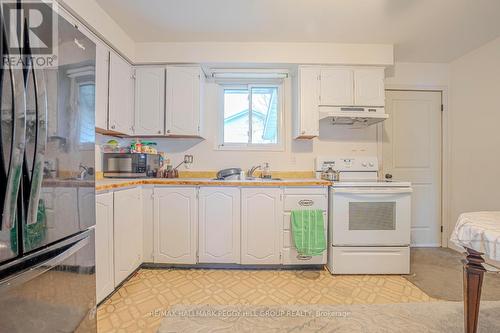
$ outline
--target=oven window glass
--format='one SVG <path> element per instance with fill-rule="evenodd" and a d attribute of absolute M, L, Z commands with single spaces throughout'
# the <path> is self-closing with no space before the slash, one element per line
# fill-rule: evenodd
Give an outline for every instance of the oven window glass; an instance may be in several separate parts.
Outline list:
<path fill-rule="evenodd" d="M 349 202 L 349 230 L 396 230 L 396 216 L 395 212 L 396 206 L 396 202 Z"/>

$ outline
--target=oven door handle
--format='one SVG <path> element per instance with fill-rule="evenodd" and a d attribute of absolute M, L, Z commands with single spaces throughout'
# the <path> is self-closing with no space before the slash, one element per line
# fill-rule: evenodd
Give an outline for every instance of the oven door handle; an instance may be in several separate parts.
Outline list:
<path fill-rule="evenodd" d="M 362 189 L 358 188 L 354 189 L 355 188 L 334 188 L 332 193 L 353 194 L 404 194 L 411 193 L 414 191 L 410 188 L 370 188 Z"/>

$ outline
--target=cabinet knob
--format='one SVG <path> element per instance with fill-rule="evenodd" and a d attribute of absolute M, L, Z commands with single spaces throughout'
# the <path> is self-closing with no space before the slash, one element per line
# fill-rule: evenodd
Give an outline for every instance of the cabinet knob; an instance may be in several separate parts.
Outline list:
<path fill-rule="evenodd" d="M 171 130 L 168 130 L 165 132 L 170 133 L 171 133 Z"/>
<path fill-rule="evenodd" d="M 301 130 L 301 134 L 305 134 L 306 132 L 304 129 L 302 132 Z"/>
<path fill-rule="evenodd" d="M 158 130 L 158 134 L 161 134 L 163 132 L 160 130 Z"/>
<path fill-rule="evenodd" d="M 114 129 L 115 129 L 115 125 L 112 125 L 111 128 Z"/>

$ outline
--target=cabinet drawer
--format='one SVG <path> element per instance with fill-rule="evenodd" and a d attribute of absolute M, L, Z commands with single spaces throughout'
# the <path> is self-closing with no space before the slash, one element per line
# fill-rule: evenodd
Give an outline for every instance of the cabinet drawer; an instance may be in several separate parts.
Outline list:
<path fill-rule="evenodd" d="M 283 256 L 282 263 L 285 265 L 319 265 L 326 264 L 327 260 L 327 252 L 326 248 L 322 255 L 305 258 L 298 258 L 298 253 L 293 243 L 292 234 L 290 230 L 285 230 L 283 234 L 283 251 L 282 249 Z M 326 230 L 325 232 L 325 238 L 326 236 Z"/>
<path fill-rule="evenodd" d="M 284 204 L 284 211 L 290 211 L 296 209 L 319 209 L 326 210 L 328 206 L 328 200 L 326 195 L 285 195 Z"/>
<path fill-rule="evenodd" d="M 291 230 L 291 212 L 285 212 L 283 216 L 283 229 L 286 230 Z M 323 219 L 324 223 L 325 233 L 328 228 L 328 221 L 327 214 L 325 211 L 323 214 Z"/>
<path fill-rule="evenodd" d="M 332 274 L 409 274 L 410 270 L 410 254 L 409 247 L 331 247 L 329 255 L 328 268 Z"/>
<path fill-rule="evenodd" d="M 298 259 L 298 254 L 295 248 L 284 248 L 283 251 L 282 264 L 285 265 L 323 265 L 327 263 L 327 252 L 326 249 L 322 256 L 316 256 L 304 259 Z"/>

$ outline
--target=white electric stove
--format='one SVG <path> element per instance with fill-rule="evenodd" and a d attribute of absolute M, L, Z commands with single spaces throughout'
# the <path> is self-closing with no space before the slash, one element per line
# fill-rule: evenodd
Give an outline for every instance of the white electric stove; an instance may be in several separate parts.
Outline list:
<path fill-rule="evenodd" d="M 320 178 L 322 172 L 330 167 L 339 172 L 339 180 L 334 182 L 330 189 L 329 210 L 328 257 L 328 268 L 332 274 L 409 274 L 410 256 L 409 248 L 410 240 L 411 214 L 411 182 L 380 179 L 378 170 L 379 164 L 376 157 L 321 157 L 316 160 L 316 175 Z"/>

